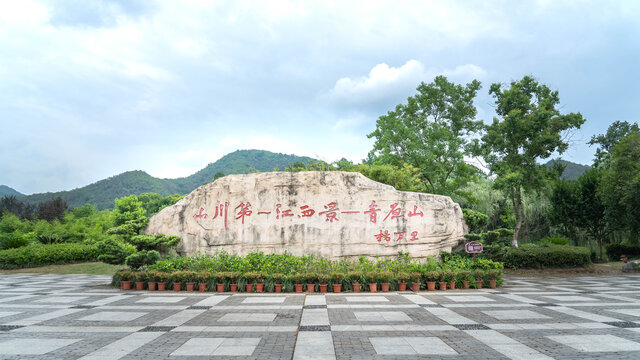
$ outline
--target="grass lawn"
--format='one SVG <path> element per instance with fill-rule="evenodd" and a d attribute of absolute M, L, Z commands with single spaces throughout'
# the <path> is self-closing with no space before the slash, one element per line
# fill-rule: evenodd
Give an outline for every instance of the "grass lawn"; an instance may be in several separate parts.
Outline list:
<path fill-rule="evenodd" d="M 0 270 L 0 273 L 35 273 L 58 274 L 80 274 L 103 275 L 112 275 L 119 269 L 123 267 L 122 265 L 113 265 L 100 262 L 89 262 L 87 263 L 80 263 L 60 265 L 51 265 L 33 268 L 28 268 L 8 270 Z"/>

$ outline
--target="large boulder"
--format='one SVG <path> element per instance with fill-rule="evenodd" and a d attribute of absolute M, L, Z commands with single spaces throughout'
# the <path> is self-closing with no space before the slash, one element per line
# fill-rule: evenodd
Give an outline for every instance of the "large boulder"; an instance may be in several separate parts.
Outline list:
<path fill-rule="evenodd" d="M 640 272 L 640 260 L 635 260 L 627 262 L 623 265 L 622 270 L 624 272 Z"/>
<path fill-rule="evenodd" d="M 465 227 L 461 208 L 448 197 L 430 194 L 398 191 L 390 186 L 370 180 L 359 173 L 347 172 L 276 172 L 241 175 L 230 175 L 198 188 L 174 205 L 164 209 L 150 219 L 146 234 L 162 233 L 183 238 L 177 249 L 180 254 L 189 256 L 198 253 L 213 253 L 220 250 L 241 255 L 254 251 L 300 255 L 314 254 L 334 259 L 348 257 L 397 255 L 399 251 L 409 252 L 412 257 L 421 258 L 430 255 L 438 255 L 440 251 L 449 251 L 463 241 Z"/>

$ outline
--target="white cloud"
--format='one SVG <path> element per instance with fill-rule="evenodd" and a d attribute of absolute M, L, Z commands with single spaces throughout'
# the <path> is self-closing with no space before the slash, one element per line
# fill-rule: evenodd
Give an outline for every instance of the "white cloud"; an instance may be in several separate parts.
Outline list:
<path fill-rule="evenodd" d="M 0 0 L 0 25 L 3 23 L 10 24 L 14 26 L 32 26 L 44 23 L 49 19 L 49 13 L 47 7 L 41 3 L 29 0 L 22 0 L 18 1 L 8 0 Z"/>

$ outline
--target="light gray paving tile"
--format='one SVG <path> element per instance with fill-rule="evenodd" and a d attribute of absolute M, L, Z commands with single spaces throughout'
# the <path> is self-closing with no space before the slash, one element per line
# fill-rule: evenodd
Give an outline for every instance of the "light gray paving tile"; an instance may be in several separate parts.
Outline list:
<path fill-rule="evenodd" d="M 530 319 L 549 319 L 550 317 L 533 311 L 527 310 L 492 310 L 488 311 L 481 311 L 485 314 L 500 320 L 507 320 Z"/>
<path fill-rule="evenodd" d="M 184 310 L 170 316 L 153 324 L 153 326 L 179 326 L 205 312 L 205 310 L 197 309 L 192 310 Z"/>
<path fill-rule="evenodd" d="M 194 304 L 194 306 L 215 306 L 226 299 L 229 298 L 229 295 L 217 295 L 213 296 L 210 296 Z"/>
<path fill-rule="evenodd" d="M 295 350 L 293 360 L 317 359 L 324 360 L 336 360 L 332 335 L 330 331 L 299 331 L 296 340 Z"/>
<path fill-rule="evenodd" d="M 384 296 L 346 296 L 345 298 L 347 302 L 389 302 L 389 299 Z"/>
<path fill-rule="evenodd" d="M 359 321 L 382 321 L 391 322 L 414 321 L 402 311 L 385 311 L 387 312 L 379 311 L 371 311 L 369 312 L 354 312 L 355 317 Z"/>
<path fill-rule="evenodd" d="M 461 296 L 455 295 L 457 296 L 444 296 L 448 299 L 455 302 L 465 302 L 463 303 L 472 302 L 491 302 L 495 301 L 491 299 L 484 296 L 472 295 L 467 295 Z"/>
<path fill-rule="evenodd" d="M 106 311 L 102 311 L 97 313 L 80 318 L 77 320 L 90 321 L 95 321 L 118 322 L 131 321 L 148 314 L 147 312 L 128 312 Z"/>
<path fill-rule="evenodd" d="M 230 313 L 222 316 L 218 321 L 223 322 L 270 322 L 274 321 L 277 315 L 276 313 Z"/>
<path fill-rule="evenodd" d="M 435 308 L 424 308 L 424 309 L 437 317 L 442 320 L 450 324 L 476 324 L 476 322 L 461 315 L 449 309 L 445 308 L 439 308 L 433 307 Z"/>
<path fill-rule="evenodd" d="M 305 306 L 312 305 L 326 305 L 326 297 L 323 295 L 306 295 L 304 304 Z"/>
<path fill-rule="evenodd" d="M 54 311 L 14 321 L 12 321 L 7 325 L 18 325 L 23 326 L 34 325 L 45 321 L 55 319 L 64 316 L 83 311 L 83 309 L 63 309 Z"/>
<path fill-rule="evenodd" d="M 187 298 L 183 296 L 149 296 L 151 297 L 146 297 L 140 300 L 136 301 L 136 303 L 177 303 Z"/>
<path fill-rule="evenodd" d="M 108 297 L 84 304 L 84 305 L 95 306 L 101 306 L 105 305 L 133 297 L 130 295 L 114 295 L 112 296 L 108 296 Z"/>
<path fill-rule="evenodd" d="M 119 326 L 44 326 L 32 325 L 34 326 L 29 326 L 12 330 L 12 332 L 41 333 L 117 333 L 130 333 L 138 331 L 144 328 L 143 326 L 131 326 L 127 327 Z"/>
<path fill-rule="evenodd" d="M 548 338 L 559 343 L 569 346 L 581 352 L 610 352 L 633 351 L 640 351 L 640 344 L 614 335 L 608 334 L 606 335 L 565 335 L 545 336 Z"/>
<path fill-rule="evenodd" d="M 622 314 L 629 315 L 636 317 L 640 317 L 640 308 L 637 309 L 633 308 L 635 309 L 610 309 L 606 311 L 608 311 Z"/>
<path fill-rule="evenodd" d="M 457 355 L 458 353 L 444 342 L 440 339 L 436 337 L 404 337 L 405 341 L 414 349 L 417 354 L 422 355 Z"/>
<path fill-rule="evenodd" d="M 37 300 L 34 302 L 41 303 L 47 303 L 68 304 L 77 302 L 86 298 L 86 296 L 49 296 L 43 299 Z"/>
<path fill-rule="evenodd" d="M 16 315 L 21 313 L 23 312 L 17 311 L 0 311 L 0 318 Z"/>
<path fill-rule="evenodd" d="M 0 354 L 5 355 L 43 355 L 56 350 L 80 341 L 82 339 L 67 339 L 63 338 L 59 339 L 37 338 L 17 338 L 15 339 L 11 339 L 0 342 Z"/>
<path fill-rule="evenodd" d="M 554 359 L 541 353 L 521 343 L 514 339 L 500 333 L 494 330 L 465 330 L 465 332 L 480 341 L 511 359 L 518 360 L 552 360 Z"/>
<path fill-rule="evenodd" d="M 328 314 L 328 309 L 304 309 L 302 313 L 301 322 L 300 320 L 300 325 L 305 326 L 321 326 L 330 324 Z"/>
<path fill-rule="evenodd" d="M 416 304 L 421 305 L 431 305 L 436 303 L 434 302 L 429 300 L 422 296 L 413 294 L 403 294 L 402 296 L 408 300 Z"/>
<path fill-rule="evenodd" d="M 612 322 L 619 321 L 618 319 L 610 317 L 600 315 L 588 312 L 567 307 L 559 306 L 552 307 L 547 307 L 547 309 L 553 311 L 560 312 L 564 314 L 573 316 L 596 322 Z"/>
<path fill-rule="evenodd" d="M 11 296 L 4 298 L 0 299 L 0 303 L 3 303 L 16 301 L 23 300 L 35 297 L 38 297 L 38 295 L 32 295 L 28 294 L 30 295 L 23 295 Z"/>
<path fill-rule="evenodd" d="M 286 297 L 282 296 L 273 296 L 265 297 L 251 296 L 253 297 L 248 297 L 242 301 L 242 304 L 279 304 L 283 303 L 286 299 Z"/>
<path fill-rule="evenodd" d="M 163 334 L 163 332 L 139 332 L 128 335 L 121 339 L 111 343 L 89 354 L 80 358 L 79 360 L 117 360 L 133 352 L 144 345 L 152 341 Z"/>
<path fill-rule="evenodd" d="M 170 356 L 210 356 L 218 347 L 223 342 L 224 338 L 191 338 L 182 345 L 177 349 L 170 354 Z"/>
<path fill-rule="evenodd" d="M 554 300 L 558 302 L 594 302 L 595 300 L 594 298 L 585 296 L 573 295 L 569 295 L 549 296 L 547 295 L 542 297 L 548 298 Z"/>

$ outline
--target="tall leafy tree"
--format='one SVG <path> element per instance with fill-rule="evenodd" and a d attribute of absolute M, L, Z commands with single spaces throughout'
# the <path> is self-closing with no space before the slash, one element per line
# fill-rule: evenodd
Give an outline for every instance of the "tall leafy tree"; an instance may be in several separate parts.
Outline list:
<path fill-rule="evenodd" d="M 597 168 L 591 168 L 584 172 L 579 178 L 577 182 L 577 213 L 578 211 L 577 225 L 585 229 L 590 236 L 598 242 L 600 259 L 603 259 L 602 245 L 606 239 L 608 232 L 606 217 L 606 209 L 601 194 L 597 191 L 600 186 L 602 176 L 602 172 Z"/>
<path fill-rule="evenodd" d="M 495 185 L 505 191 L 511 200 L 516 219 L 512 244 L 518 247 L 518 241 L 523 222 L 523 191 L 534 191 L 543 187 L 548 170 L 538 164 L 537 160 L 550 157 L 554 152 L 561 154 L 568 148 L 568 144 L 563 138 L 563 132 L 569 129 L 581 127 L 585 120 L 580 113 L 561 114 L 557 107 L 559 103 L 559 92 L 550 90 L 546 85 L 540 84 L 532 77 L 526 76 L 519 81 L 512 82 L 510 87 L 505 89 L 498 83 L 492 84 L 489 92 L 495 99 L 495 110 L 498 116 L 494 118 L 492 124 L 486 127 L 486 133 L 482 138 L 483 155 L 492 173 L 497 175 Z"/>
<path fill-rule="evenodd" d="M 420 170 L 421 179 L 425 182 L 427 191 L 438 194 L 451 194 L 469 181 L 477 170 L 464 162 L 464 155 L 470 153 L 472 147 L 470 137 L 482 129 L 482 122 L 474 120 L 477 112 L 473 102 L 481 83 L 475 80 L 463 86 L 450 82 L 443 76 L 437 76 L 431 84 L 421 83 L 417 88 L 418 93 L 408 99 L 406 104 L 397 105 L 395 109 L 378 118 L 375 130 L 367 136 L 376 139 L 373 148 L 369 155 L 369 159 L 380 163 L 393 165 L 401 169 L 406 163 Z"/>
<path fill-rule="evenodd" d="M 594 162 L 594 166 L 599 166 L 599 165 L 607 162 L 609 157 L 609 153 L 612 147 L 616 145 L 621 140 L 632 133 L 640 131 L 637 123 L 631 124 L 625 121 L 616 121 L 610 125 L 605 134 L 593 135 L 591 139 L 588 143 L 590 145 L 598 145 L 595 155 Z"/>

